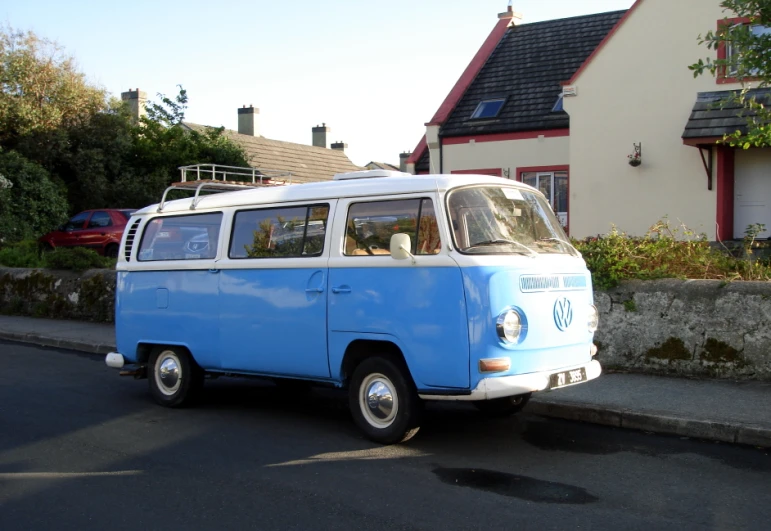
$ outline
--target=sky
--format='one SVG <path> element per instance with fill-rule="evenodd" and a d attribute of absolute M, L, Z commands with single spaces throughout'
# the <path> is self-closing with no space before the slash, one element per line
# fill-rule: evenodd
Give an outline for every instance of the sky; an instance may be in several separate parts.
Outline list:
<path fill-rule="evenodd" d="M 311 127 L 325 123 L 331 130 L 331 141 L 348 143 L 347 155 L 358 166 L 374 161 L 398 165 L 400 153 L 413 150 L 424 133 L 426 125 L 497 22 L 497 14 L 506 11 L 508 0 L 315 0 L 272 1 L 262 0 L 133 0 L 121 2 L 102 0 L 0 0 L 0 24 L 19 30 L 30 30 L 61 45 L 91 83 L 101 86 L 114 96 L 137 87 L 157 102 L 158 94 L 175 95 L 180 84 L 188 91 L 189 100 L 186 121 L 237 130 L 237 108 L 250 104 L 259 109 L 259 134 L 272 139 L 311 145 Z M 522 14 L 525 23 L 631 8 L 634 0 L 513 0 L 513 10 Z"/>

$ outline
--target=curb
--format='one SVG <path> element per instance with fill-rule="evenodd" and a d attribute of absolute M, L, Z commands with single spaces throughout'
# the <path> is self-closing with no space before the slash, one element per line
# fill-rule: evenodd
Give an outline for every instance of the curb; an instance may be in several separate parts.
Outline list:
<path fill-rule="evenodd" d="M 5 340 L 31 344 L 42 346 L 53 347 L 95 354 L 106 354 L 115 350 L 115 345 L 106 345 L 81 341 L 49 337 L 40 334 L 30 333 L 23 333 L 0 331 L 0 339 Z"/>
<path fill-rule="evenodd" d="M 771 427 L 748 424 L 739 424 L 705 420 L 696 420 L 677 416 L 667 413 L 634 411 L 626 409 L 616 409 L 578 402 L 566 403 L 543 402 L 531 401 L 525 409 L 526 412 L 536 415 L 567 420 L 586 422 L 600 425 L 701 439 L 767 448 L 771 448 Z"/>

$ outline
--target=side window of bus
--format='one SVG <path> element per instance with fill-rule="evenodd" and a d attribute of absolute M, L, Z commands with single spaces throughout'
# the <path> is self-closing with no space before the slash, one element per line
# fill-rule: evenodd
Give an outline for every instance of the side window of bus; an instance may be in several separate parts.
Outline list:
<path fill-rule="evenodd" d="M 428 199 L 410 199 L 357 203 L 350 205 L 347 222 L 344 254 L 348 256 L 363 256 L 390 255 L 390 240 L 392 235 L 398 233 L 408 234 L 412 241 L 412 254 L 437 254 L 441 249 L 438 225 L 432 201 Z"/>
<path fill-rule="evenodd" d="M 211 259 L 216 256 L 222 219 L 222 213 L 211 213 L 176 216 L 157 217 L 151 220 L 145 225 L 139 251 L 139 261 L 157 261 Z"/>
<path fill-rule="evenodd" d="M 236 213 L 233 226 L 233 232 L 228 257 L 237 259 L 252 258 L 280 258 L 320 256 L 323 251 L 330 205 L 319 205 L 240 211 Z"/>

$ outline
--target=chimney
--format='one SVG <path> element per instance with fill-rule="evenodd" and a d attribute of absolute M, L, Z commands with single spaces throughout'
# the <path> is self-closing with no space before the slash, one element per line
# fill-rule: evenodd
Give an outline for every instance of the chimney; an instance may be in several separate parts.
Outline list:
<path fill-rule="evenodd" d="M 241 134 L 253 136 L 259 136 L 259 126 L 258 122 L 259 108 L 255 108 L 251 105 L 248 107 L 244 106 L 238 109 L 238 133 Z"/>
<path fill-rule="evenodd" d="M 331 149 L 336 150 L 342 151 L 343 152 L 348 148 L 348 144 L 341 142 L 343 141 L 339 141 L 330 145 Z"/>
<path fill-rule="evenodd" d="M 401 172 L 407 172 L 407 161 L 411 155 L 411 153 L 409 152 L 404 152 L 399 154 L 400 162 L 399 167 Z"/>
<path fill-rule="evenodd" d="M 134 122 L 137 123 L 141 117 L 146 116 L 146 110 L 147 96 L 146 92 L 140 91 L 138 87 L 136 90 L 129 89 L 128 92 L 121 93 L 121 100 L 127 102 L 131 116 Z"/>
<path fill-rule="evenodd" d="M 312 128 L 312 146 L 318 147 L 329 148 L 329 145 L 327 135 L 331 132 L 331 128 L 327 127 L 324 122 L 321 126 L 317 126 Z"/>
<path fill-rule="evenodd" d="M 523 16 L 521 13 L 517 13 L 513 11 L 512 0 L 509 0 L 506 12 L 501 13 L 497 14 L 499 19 L 507 19 L 511 21 L 510 25 L 515 25 L 522 22 Z"/>

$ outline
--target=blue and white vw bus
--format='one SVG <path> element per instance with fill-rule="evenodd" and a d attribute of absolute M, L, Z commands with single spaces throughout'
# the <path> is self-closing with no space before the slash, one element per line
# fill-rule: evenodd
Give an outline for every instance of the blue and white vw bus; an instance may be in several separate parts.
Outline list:
<path fill-rule="evenodd" d="M 108 354 L 107 365 L 148 378 L 151 395 L 159 404 L 175 408 L 189 403 L 201 389 L 206 375 L 247 375 L 289 382 L 304 381 L 347 389 L 354 421 L 368 437 L 383 444 L 408 440 L 418 430 L 424 400 L 470 401 L 482 411 L 497 414 L 516 413 L 534 393 L 583 383 L 601 375 L 592 338 L 598 324 L 590 275 L 579 252 L 571 245 L 543 195 L 532 187 L 506 179 L 480 175 L 410 175 L 397 172 L 366 171 L 338 175 L 330 182 L 240 190 L 160 203 L 134 213 L 123 239 L 117 268 L 116 331 L 118 352 Z"/>

